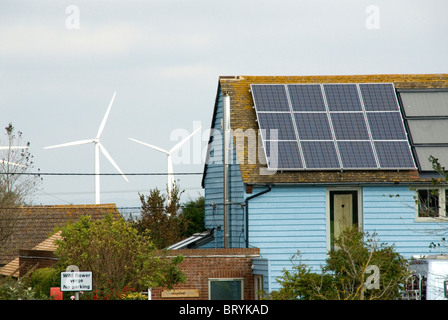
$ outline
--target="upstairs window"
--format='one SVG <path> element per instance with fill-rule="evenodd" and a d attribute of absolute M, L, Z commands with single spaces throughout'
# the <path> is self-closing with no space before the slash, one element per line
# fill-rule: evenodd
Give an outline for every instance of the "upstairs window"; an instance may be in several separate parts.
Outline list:
<path fill-rule="evenodd" d="M 423 218 L 421 219 L 427 220 L 439 218 L 448 218 L 447 213 L 448 205 L 447 201 L 448 197 L 448 188 L 428 188 L 424 189 L 418 189 L 416 197 L 418 218 Z"/>

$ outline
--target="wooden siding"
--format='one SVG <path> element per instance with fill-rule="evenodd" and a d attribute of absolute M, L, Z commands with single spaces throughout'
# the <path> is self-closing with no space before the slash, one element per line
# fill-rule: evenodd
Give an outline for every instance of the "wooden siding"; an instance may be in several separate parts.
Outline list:
<path fill-rule="evenodd" d="M 270 288 L 271 282 L 270 270 L 269 263 L 270 263 L 269 259 L 259 258 L 255 258 L 252 260 L 253 270 L 253 274 L 256 275 L 262 275 L 263 277 L 263 291 L 269 293 L 267 292 L 271 292 Z"/>
<path fill-rule="evenodd" d="M 282 269 L 292 269 L 291 259 L 299 250 L 301 254 L 301 261 L 319 271 L 321 266 L 325 261 L 327 252 L 326 233 L 326 187 L 280 187 L 274 186 L 271 191 L 249 201 L 249 246 L 260 248 L 261 257 L 269 260 L 269 272 L 263 272 L 264 277 L 268 277 L 270 290 L 275 290 L 279 288 L 276 278 L 282 275 Z M 253 194 L 257 194 L 267 188 L 254 188 Z"/>
<path fill-rule="evenodd" d="M 363 194 L 364 231 L 371 233 L 376 232 L 379 240 L 390 245 L 394 244 L 396 251 L 408 260 L 414 255 L 427 255 L 441 253 L 440 251 L 434 250 L 429 248 L 430 242 L 439 243 L 444 234 L 448 233 L 448 223 L 434 222 L 424 222 L 416 221 L 416 213 L 415 192 L 409 186 L 381 187 L 363 187 Z"/>
<path fill-rule="evenodd" d="M 320 271 L 320 266 L 324 265 L 327 257 L 327 187 L 306 187 L 292 186 L 286 187 L 274 186 L 272 191 L 249 201 L 249 231 L 250 247 L 260 248 L 261 257 L 269 262 L 257 263 L 257 271 L 265 276 L 265 287 L 275 291 L 280 287 L 276 280 L 281 275 L 283 269 L 292 270 L 291 258 L 299 251 L 301 252 L 301 262 L 311 267 L 316 271 Z M 362 199 L 363 230 L 371 234 L 376 233 L 378 241 L 394 246 L 396 251 L 407 259 L 411 259 L 413 255 L 425 255 L 441 253 L 429 248 L 431 242 L 440 242 L 443 232 L 448 233 L 448 223 L 432 222 L 416 222 L 416 213 L 414 193 L 410 186 L 366 186 L 361 189 Z M 252 195 L 262 191 L 266 188 L 254 188 Z M 267 265 L 270 270 L 265 270 Z"/>
<path fill-rule="evenodd" d="M 209 159 L 205 172 L 204 181 L 205 213 L 205 228 L 215 228 L 215 241 L 210 242 L 206 247 L 209 248 L 222 248 L 224 243 L 223 238 L 223 177 L 222 154 L 222 138 L 221 122 L 223 114 L 222 95 L 219 91 L 217 101 L 216 112 L 212 128 L 215 135 L 211 144 Z M 230 185 L 229 189 L 230 197 L 230 237 L 229 244 L 230 248 L 245 248 L 244 219 L 244 186 L 241 176 L 240 168 L 236 161 L 236 153 L 233 147 L 232 158 L 232 163 L 229 167 L 229 181 Z"/>

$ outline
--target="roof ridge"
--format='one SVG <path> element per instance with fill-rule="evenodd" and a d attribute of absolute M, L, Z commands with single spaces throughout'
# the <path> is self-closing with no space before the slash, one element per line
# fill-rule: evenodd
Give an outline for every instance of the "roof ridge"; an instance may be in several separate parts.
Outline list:
<path fill-rule="evenodd" d="M 19 208 L 29 209 L 34 208 L 56 208 L 60 209 L 67 208 L 116 208 L 116 204 L 114 203 L 109 203 L 107 204 L 82 204 L 62 205 L 39 205 L 23 206 L 19 206 Z"/>

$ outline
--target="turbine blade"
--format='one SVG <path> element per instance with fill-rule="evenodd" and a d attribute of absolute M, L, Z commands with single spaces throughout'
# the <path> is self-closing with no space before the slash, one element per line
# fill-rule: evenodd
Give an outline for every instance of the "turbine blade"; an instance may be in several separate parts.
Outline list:
<path fill-rule="evenodd" d="M 16 149 L 26 149 L 30 147 L 27 146 L 10 146 L 12 147 L 6 146 L 0 146 L 0 150 Z"/>
<path fill-rule="evenodd" d="M 115 162 L 112 158 L 108 152 L 102 144 L 98 143 L 99 148 L 106 157 L 116 169 L 123 177 L 128 183 L 129 180 L 127 178 Z"/>
<path fill-rule="evenodd" d="M 96 138 L 98 139 L 101 135 L 103 131 L 108 117 L 114 100 L 115 98 L 116 92 L 114 92 L 114 93 L 107 109 L 105 116 L 104 116 L 99 128 Z"/>
<path fill-rule="evenodd" d="M 92 143 L 96 140 L 91 139 L 89 140 L 80 140 L 72 142 L 61 144 L 45 147 L 43 148 L 46 149 L 50 149 L 62 147 L 71 146 L 81 145 L 91 143 Z"/>
<path fill-rule="evenodd" d="M 174 180 L 174 172 L 172 160 L 170 155 L 169 154 L 167 161 L 167 167 L 168 173 L 167 177 L 168 185 L 169 190 L 171 190 L 173 186 Z"/>
<path fill-rule="evenodd" d="M 169 151 L 168 151 L 156 146 L 143 142 L 140 141 L 132 138 L 128 138 L 133 141 L 141 144 L 156 150 L 164 153 L 168 155 L 169 153 Z"/>
<path fill-rule="evenodd" d="M 197 132 L 202 128 L 200 127 L 199 127 L 195 130 L 189 135 L 177 144 L 172 148 L 171 149 L 169 152 L 171 153 L 179 148 L 187 141 Z"/>
<path fill-rule="evenodd" d="M 14 166 L 22 167 L 26 168 L 27 166 L 11 162 L 4 160 L 0 160 L 1 163 Z"/>

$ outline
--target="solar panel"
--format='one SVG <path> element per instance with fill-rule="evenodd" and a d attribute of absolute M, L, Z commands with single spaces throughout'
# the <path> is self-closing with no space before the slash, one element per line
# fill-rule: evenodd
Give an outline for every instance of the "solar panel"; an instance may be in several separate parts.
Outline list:
<path fill-rule="evenodd" d="M 338 141 L 338 147 L 340 152 L 342 164 L 344 168 L 350 168 L 354 169 L 367 168 L 376 169 L 377 165 L 373 151 L 370 141 Z"/>
<path fill-rule="evenodd" d="M 298 169 L 303 168 L 301 157 L 301 153 L 297 141 L 265 141 L 265 148 L 266 154 L 268 161 L 267 161 L 269 168 L 280 169 Z"/>
<path fill-rule="evenodd" d="M 405 141 L 377 141 L 374 142 L 377 153 L 378 158 L 381 168 L 388 168 L 392 169 L 399 168 L 410 168 L 415 166 L 412 156 L 410 152 L 409 144 Z"/>
<path fill-rule="evenodd" d="M 373 140 L 406 140 L 406 135 L 401 115 L 399 112 L 389 112 L 381 113 L 376 112 L 372 113 L 367 113 L 367 117 L 369 122 Z"/>
<path fill-rule="evenodd" d="M 380 84 L 379 82 L 374 84 L 359 84 L 360 89 L 366 111 L 399 111 L 399 108 L 395 91 L 393 84 L 387 83 Z"/>
<path fill-rule="evenodd" d="M 292 118 L 291 113 L 258 113 L 258 120 L 260 128 L 262 128 L 262 135 L 265 140 L 297 140 L 295 132 Z"/>
<path fill-rule="evenodd" d="M 290 98 L 293 111 L 326 111 L 325 103 L 322 95 L 321 88 L 320 84 L 311 84 L 307 85 L 287 85 L 287 87 Z"/>
<path fill-rule="evenodd" d="M 332 113 L 331 115 L 332 123 L 334 128 L 335 136 L 336 140 L 368 140 L 369 136 L 366 123 L 364 117 L 363 113 L 360 112 L 356 113 Z"/>
<path fill-rule="evenodd" d="M 307 165 L 307 168 L 318 169 L 337 169 L 341 168 L 338 158 L 334 142 L 330 141 L 305 141 L 301 143 L 306 165 Z"/>
<path fill-rule="evenodd" d="M 294 116 L 296 124 L 299 137 L 302 140 L 332 140 L 332 134 L 327 114 L 325 113 L 294 113 Z"/>
<path fill-rule="evenodd" d="M 252 87 L 251 91 L 255 101 L 256 101 L 257 111 L 278 111 L 290 111 L 290 110 L 286 93 L 286 89 L 284 85 L 258 85 Z"/>
<path fill-rule="evenodd" d="M 270 168 L 289 170 L 386 169 L 406 169 L 415 168 L 414 162 L 405 131 L 401 114 L 398 107 L 395 90 L 392 84 L 306 84 L 250 85 L 254 101 L 254 105 L 268 162 Z"/>
<path fill-rule="evenodd" d="M 362 111 L 362 109 L 357 88 L 355 84 L 324 84 L 323 86 L 325 93 L 326 98 L 328 105 L 329 111 Z"/>

